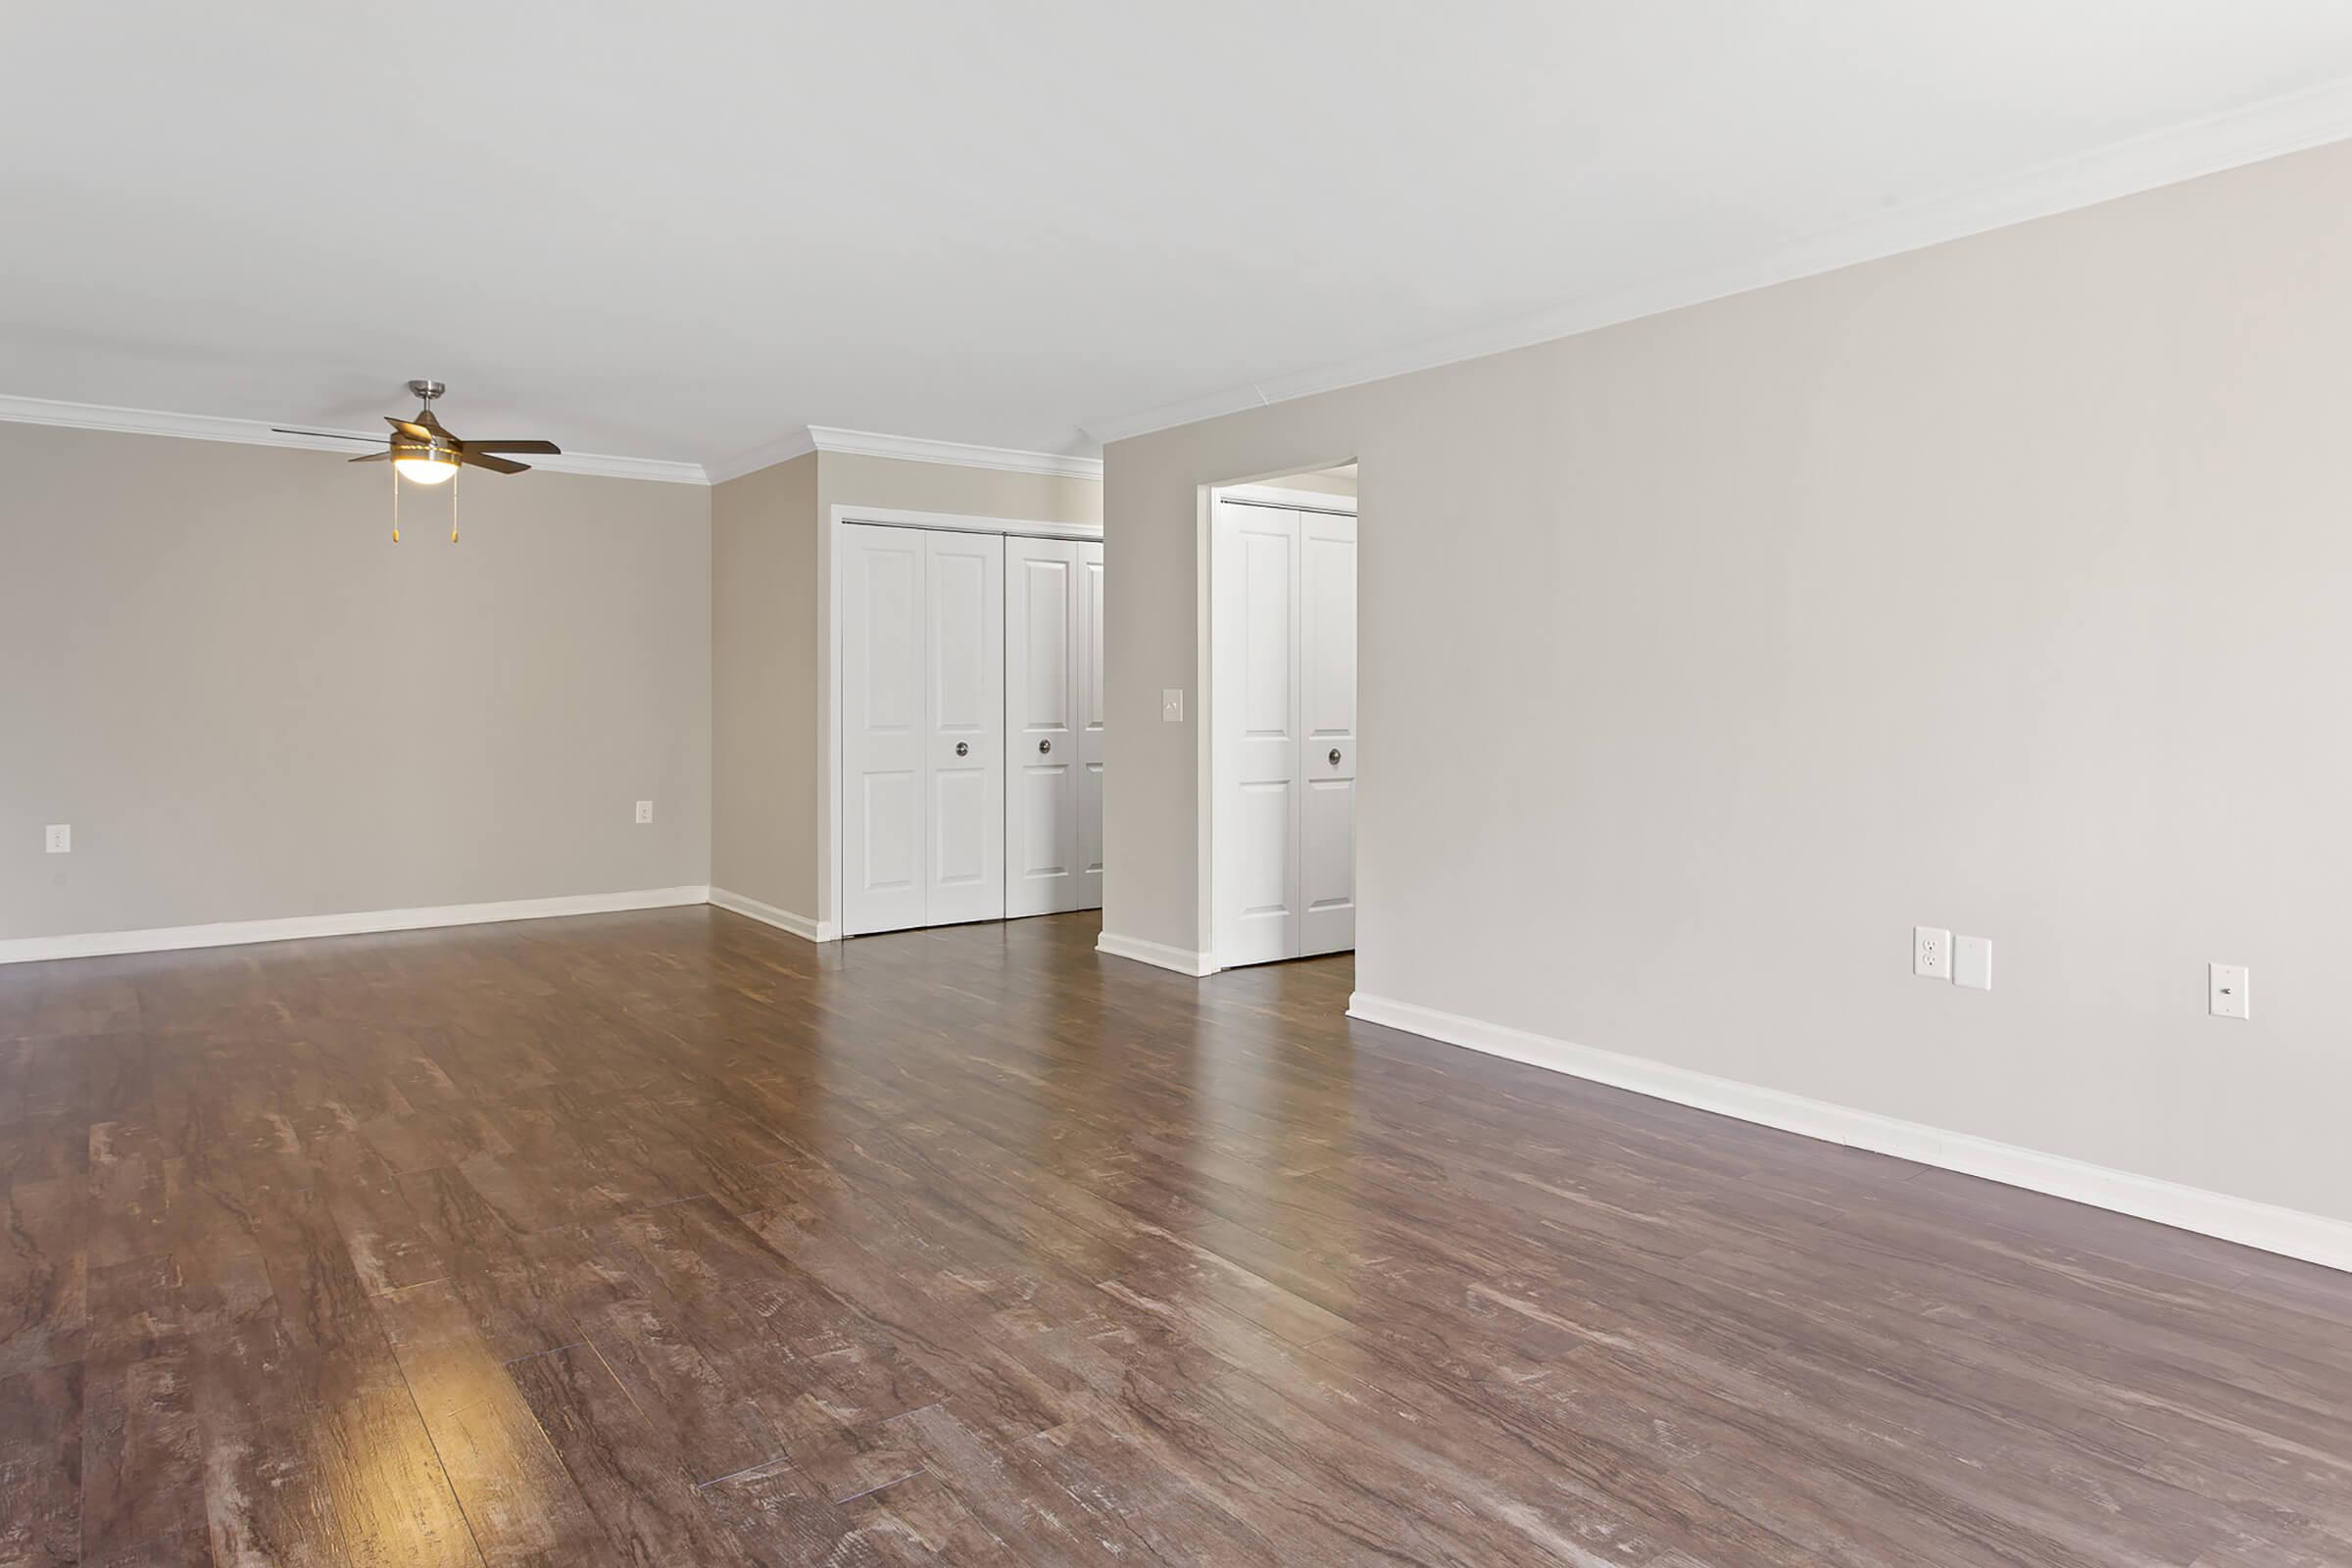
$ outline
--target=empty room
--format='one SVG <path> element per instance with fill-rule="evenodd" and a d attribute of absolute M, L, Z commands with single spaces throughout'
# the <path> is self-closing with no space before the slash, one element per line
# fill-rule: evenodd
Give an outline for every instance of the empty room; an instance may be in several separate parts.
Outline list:
<path fill-rule="evenodd" d="M 2352 968 L 2319 952 L 2351 863 L 2352 10 L 2312 0 L 1273 3 L 158 5 L 11 7 L 0 31 L 0 1568 L 777 1568 L 1403 1565 L 1508 1568 L 2352 1568 Z"/>

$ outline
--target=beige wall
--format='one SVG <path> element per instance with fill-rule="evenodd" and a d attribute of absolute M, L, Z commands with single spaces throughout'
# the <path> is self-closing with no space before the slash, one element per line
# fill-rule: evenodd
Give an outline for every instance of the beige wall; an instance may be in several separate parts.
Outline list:
<path fill-rule="evenodd" d="M 817 908 L 816 790 L 812 740 L 817 728 L 817 576 L 818 457 L 812 453 L 715 486 L 712 492 L 713 738 L 712 884 L 798 915 Z"/>
<path fill-rule="evenodd" d="M 1199 688 L 1200 485 L 1354 455 L 1362 459 L 1360 989 L 1368 994 L 2219 1192 L 2352 1219 L 2341 1107 L 2352 1102 L 2352 992 L 2331 943 L 2352 850 L 2352 745 L 2342 720 L 2352 625 L 2352 146 L 2339 146 L 1564 341 L 1137 438 L 1109 448 L 1107 930 L 1199 950 L 1199 726 L 1158 721 L 1161 687 Z M 1914 923 L 1993 938 L 1997 990 L 1979 994 L 1910 976 Z M 2205 1016 L 2206 962 L 2253 966 L 2251 1022 Z"/>
<path fill-rule="evenodd" d="M 1102 516 L 1102 484 L 1099 481 L 829 452 L 820 454 L 820 515 L 830 516 L 834 505 L 851 504 L 897 510 L 936 512 L 1038 521 L 1100 522 Z"/>
<path fill-rule="evenodd" d="M 697 885 L 709 880 L 710 495 L 700 487 L 553 473 L 464 477 L 464 540 L 448 544 L 445 496 L 409 490 L 402 545 L 389 542 L 387 476 L 329 454 L 0 423 L 0 939 Z M 40 831 L 50 821 L 74 825 L 73 854 L 46 857 Z M 654 825 L 632 823 L 635 800 L 656 801 Z"/>
<path fill-rule="evenodd" d="M 1297 491 L 1351 498 L 1357 495 L 1355 474 L 1342 469 L 1331 469 L 1280 476 L 1264 481 L 1271 486 Z"/>

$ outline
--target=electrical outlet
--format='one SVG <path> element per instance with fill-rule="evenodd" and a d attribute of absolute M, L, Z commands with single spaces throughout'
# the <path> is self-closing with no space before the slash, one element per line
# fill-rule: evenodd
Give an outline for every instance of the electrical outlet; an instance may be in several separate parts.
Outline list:
<path fill-rule="evenodd" d="M 2209 967 L 2209 1010 L 2213 1016 L 2242 1019 L 2250 1018 L 2250 971 L 2246 966 L 2213 963 Z"/>
<path fill-rule="evenodd" d="M 638 801 L 635 805 L 634 822 L 641 825 L 653 823 L 654 818 L 654 803 L 650 801 Z"/>
<path fill-rule="evenodd" d="M 1954 938 L 1951 948 L 1953 980 L 1958 987 L 1989 991 L 1992 987 L 1992 945 L 1988 939 L 1963 935 Z"/>
<path fill-rule="evenodd" d="M 50 854 L 71 854 L 72 844 L 72 832 L 70 824 L 50 824 L 45 827 L 45 851 Z"/>
<path fill-rule="evenodd" d="M 1949 980 L 1951 976 L 1951 933 L 1946 929 L 1914 927 L 1914 975 Z"/>
<path fill-rule="evenodd" d="M 1180 689 L 1162 689 L 1162 716 L 1164 722 L 1177 723 L 1184 721 L 1184 691 Z"/>

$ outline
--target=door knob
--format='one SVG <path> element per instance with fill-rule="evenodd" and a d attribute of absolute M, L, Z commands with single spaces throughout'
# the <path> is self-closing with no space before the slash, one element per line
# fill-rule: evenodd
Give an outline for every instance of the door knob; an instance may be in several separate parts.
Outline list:
<path fill-rule="evenodd" d="M 1049 754 L 1053 748 L 1050 739 L 1041 739 L 1038 744 L 1038 749 L 1041 754 Z"/>
<path fill-rule="evenodd" d="M 1342 762 L 1342 754 L 1339 749 L 1335 748 L 1328 753 L 1328 760 L 1332 765 L 1337 766 Z"/>
<path fill-rule="evenodd" d="M 959 741 L 956 747 L 956 755 L 959 757 L 966 757 L 969 753 L 969 743 Z"/>

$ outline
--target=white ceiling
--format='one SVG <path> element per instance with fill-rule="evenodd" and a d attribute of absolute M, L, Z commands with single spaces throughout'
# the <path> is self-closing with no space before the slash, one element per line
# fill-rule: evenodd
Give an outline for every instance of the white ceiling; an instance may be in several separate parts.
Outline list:
<path fill-rule="evenodd" d="M 125 0 L 12 7 L 0 66 L 0 395 L 361 429 L 404 406 L 407 376 L 448 380 L 447 419 L 463 433 L 550 436 L 580 451 L 714 464 L 810 423 L 1054 453 L 1092 452 L 1094 437 L 1649 309 L 2351 131 L 2352 43 L 2352 7 L 2316 0 L 1974 0 L 1962 5 L 1855 0 L 837 0 L 831 4 L 412 3 L 394 7 L 243 0 L 231 7 Z M 2262 108 L 2055 174 L 2046 167 L 2254 104 Z"/>

